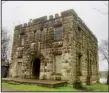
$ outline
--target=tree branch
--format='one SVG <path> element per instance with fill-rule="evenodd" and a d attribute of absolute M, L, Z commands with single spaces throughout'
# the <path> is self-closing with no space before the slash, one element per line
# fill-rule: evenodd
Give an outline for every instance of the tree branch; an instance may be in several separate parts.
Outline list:
<path fill-rule="evenodd" d="M 102 12 L 102 11 L 95 8 L 92 9 L 94 9 L 102 14 L 107 15 L 109 14 L 108 12 Z"/>

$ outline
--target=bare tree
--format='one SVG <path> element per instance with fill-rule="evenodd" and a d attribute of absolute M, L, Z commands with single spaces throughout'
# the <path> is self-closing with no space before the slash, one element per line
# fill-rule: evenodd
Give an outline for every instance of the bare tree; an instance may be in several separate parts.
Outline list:
<path fill-rule="evenodd" d="M 108 15 L 109 13 L 108 14 L 108 4 L 103 1 L 102 4 L 103 2 L 103 4 L 107 9 L 106 11 L 103 11 L 99 9 L 95 8 L 92 8 L 95 10 L 104 15 Z"/>
<path fill-rule="evenodd" d="M 108 52 L 109 54 L 108 46 L 109 42 L 108 44 L 108 40 L 102 40 L 100 45 L 99 46 L 99 51 L 103 58 L 102 60 L 106 60 L 108 63 L 108 67 L 109 65 L 109 59 L 108 55 L 109 57 Z M 109 84 L 109 66 L 108 68 L 108 72 L 107 81 L 108 86 Z"/>
<path fill-rule="evenodd" d="M 99 51 L 103 58 L 102 60 L 106 60 L 108 63 L 108 70 L 107 83 L 109 86 L 109 60 L 108 55 L 109 57 L 108 52 L 109 52 L 108 47 L 108 43 L 109 45 L 108 40 L 102 40 L 100 45 L 99 46 Z M 105 11 L 99 10 L 101 9 L 93 8 L 93 9 L 104 15 L 108 15 L 109 14 L 108 11 L 108 4 L 107 3 L 103 1 L 102 3 L 105 7 L 107 10 Z"/>
<path fill-rule="evenodd" d="M 1 60 L 2 62 L 6 62 L 7 60 L 8 48 L 8 44 L 10 39 L 9 38 L 7 34 L 7 31 L 4 29 L 2 29 L 2 34 L 1 32 L 2 36 L 1 49 Z"/>

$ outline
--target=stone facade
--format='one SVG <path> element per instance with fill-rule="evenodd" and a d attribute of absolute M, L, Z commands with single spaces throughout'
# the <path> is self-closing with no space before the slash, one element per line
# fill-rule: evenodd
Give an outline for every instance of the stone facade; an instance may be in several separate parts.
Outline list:
<path fill-rule="evenodd" d="M 84 23 L 78 16 L 74 10 L 72 9 L 65 11 L 61 12 L 61 17 L 57 14 L 55 14 L 55 18 L 53 18 L 53 15 L 50 15 L 48 20 L 46 16 L 37 19 L 31 20 L 27 23 L 20 25 L 16 26 L 14 32 L 14 36 L 12 52 L 12 62 L 10 70 L 10 77 L 27 78 L 45 79 L 56 80 L 63 80 L 68 81 L 69 84 L 73 84 L 76 81 L 80 81 L 84 84 L 89 83 L 87 82 L 94 83 L 98 81 L 98 44 L 97 39 Z"/>

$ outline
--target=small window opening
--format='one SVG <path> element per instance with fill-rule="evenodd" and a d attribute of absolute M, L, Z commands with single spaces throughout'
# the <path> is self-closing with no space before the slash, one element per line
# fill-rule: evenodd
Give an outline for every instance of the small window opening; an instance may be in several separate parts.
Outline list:
<path fill-rule="evenodd" d="M 61 40 L 62 38 L 62 26 L 59 26 L 55 27 L 55 40 Z"/>

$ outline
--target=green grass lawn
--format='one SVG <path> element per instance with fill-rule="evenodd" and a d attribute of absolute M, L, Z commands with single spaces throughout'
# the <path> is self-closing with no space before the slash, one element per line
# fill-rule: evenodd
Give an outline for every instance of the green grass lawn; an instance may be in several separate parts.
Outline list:
<path fill-rule="evenodd" d="M 86 86 L 84 87 L 91 91 L 109 91 L 108 89 L 108 85 L 97 83 L 99 84 L 93 84 L 90 86 Z"/>
<path fill-rule="evenodd" d="M 103 84 L 94 84 L 90 86 L 82 86 L 86 89 L 84 90 L 78 90 L 74 88 L 71 86 L 66 86 L 62 87 L 52 88 L 44 87 L 33 84 L 21 84 L 17 85 L 13 84 L 9 84 L 5 82 L 2 82 L 2 86 L 9 89 L 13 89 L 17 91 L 108 91 L 108 86 Z"/>

